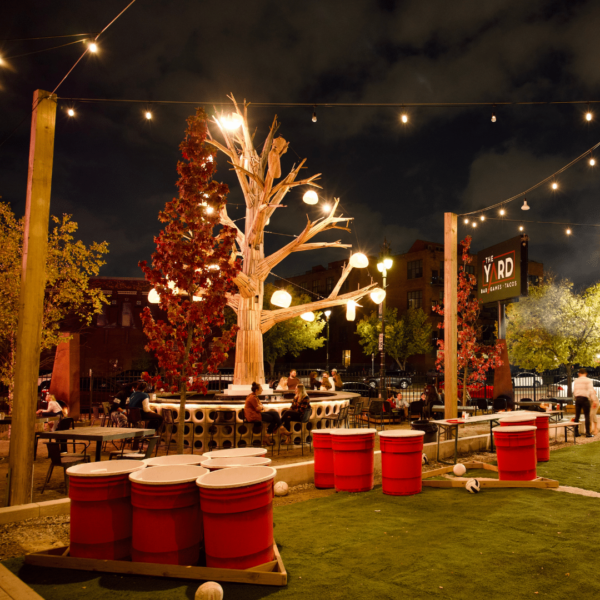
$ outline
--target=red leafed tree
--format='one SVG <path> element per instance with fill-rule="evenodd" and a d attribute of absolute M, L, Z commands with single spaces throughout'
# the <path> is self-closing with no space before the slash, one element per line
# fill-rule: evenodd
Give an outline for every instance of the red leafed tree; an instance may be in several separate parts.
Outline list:
<path fill-rule="evenodd" d="M 154 287 L 151 293 L 166 315 L 166 319 L 155 318 L 148 306 L 141 315 L 148 341 L 146 349 L 156 355 L 162 374 L 154 378 L 145 373 L 145 379 L 155 385 L 180 394 L 180 416 L 184 417 L 187 391 L 207 392 L 206 383 L 201 377 L 202 373 L 217 372 L 217 367 L 226 358 L 225 353 L 234 343 L 237 326 L 225 328 L 224 309 L 232 292 L 237 292 L 234 280 L 240 269 L 234 245 L 237 232 L 235 228 L 220 224 L 220 212 L 226 206 L 227 186 L 212 180 L 215 169 L 214 151 L 205 142 L 207 135 L 207 118 L 203 109 L 198 109 L 195 116 L 189 117 L 186 136 L 180 147 L 184 160 L 177 163 L 179 196 L 167 203 L 164 210 L 159 213 L 159 220 L 167 225 L 155 239 L 158 248 L 153 255 L 151 268 L 145 261 L 139 263 L 146 278 Z M 183 427 L 179 427 L 177 433 L 177 452 L 183 453 Z"/>
<path fill-rule="evenodd" d="M 481 333 L 478 323 L 480 312 L 480 305 L 477 299 L 472 297 L 472 291 L 476 283 L 476 277 L 466 271 L 466 267 L 472 263 L 473 258 L 469 253 L 472 236 L 468 236 L 461 242 L 462 252 L 462 264 L 459 268 L 457 298 L 458 383 L 462 388 L 462 404 L 466 405 L 467 389 L 474 390 L 478 389 L 485 384 L 487 371 L 503 365 L 500 357 L 502 344 L 497 341 L 494 345 L 480 343 Z M 439 351 L 436 363 L 437 371 L 444 372 L 444 340 L 438 340 Z M 436 305 L 433 309 L 440 315 L 444 316 L 444 308 Z M 437 325 L 439 329 L 444 329 L 443 321 Z"/>

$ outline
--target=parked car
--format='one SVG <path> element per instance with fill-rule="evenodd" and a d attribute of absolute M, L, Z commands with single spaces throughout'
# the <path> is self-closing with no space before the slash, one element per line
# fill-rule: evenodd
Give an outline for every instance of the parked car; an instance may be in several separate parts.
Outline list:
<path fill-rule="evenodd" d="M 410 373 L 399 371 L 401 372 L 396 371 L 385 375 L 385 385 L 388 387 L 393 387 L 405 389 L 412 385 L 412 377 Z M 374 389 L 378 389 L 380 385 L 380 376 L 369 377 L 364 380 L 366 383 Z"/>
<path fill-rule="evenodd" d="M 567 394 L 568 389 L 567 382 L 567 378 L 563 378 L 554 385 L 558 388 L 554 394 L 555 397 L 568 397 Z M 591 379 L 595 391 L 597 396 L 600 398 L 600 379 Z M 572 382 L 574 382 L 575 378 L 574 376 Z"/>
<path fill-rule="evenodd" d="M 513 387 L 537 387 L 542 385 L 543 383 L 542 377 L 534 373 L 528 372 L 523 372 L 518 374 L 513 377 Z"/>
<path fill-rule="evenodd" d="M 349 382 L 343 384 L 343 391 L 348 392 L 361 394 L 359 396 L 372 398 L 377 397 L 377 388 L 373 387 L 367 383 L 359 382 Z"/>

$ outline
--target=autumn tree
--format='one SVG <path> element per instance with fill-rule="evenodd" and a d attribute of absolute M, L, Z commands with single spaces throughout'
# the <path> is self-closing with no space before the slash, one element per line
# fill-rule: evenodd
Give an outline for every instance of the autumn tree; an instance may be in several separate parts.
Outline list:
<path fill-rule="evenodd" d="M 410 308 L 399 318 L 397 308 L 385 310 L 385 352 L 396 361 L 400 369 L 405 370 L 407 360 L 414 355 L 429 353 L 433 348 L 431 341 L 433 327 L 424 311 L 420 308 Z M 364 317 L 357 325 L 356 334 L 360 337 L 359 342 L 363 347 L 363 351 L 367 355 L 379 352 L 379 335 L 381 331 L 381 322 L 377 313 L 373 311 L 369 317 Z"/>
<path fill-rule="evenodd" d="M 153 255 L 151 268 L 145 261 L 139 263 L 147 279 L 154 287 L 148 300 L 156 302 L 165 313 L 166 319 L 155 317 L 147 306 L 142 314 L 144 330 L 148 338 L 147 350 L 155 354 L 162 373 L 154 377 L 145 374 L 145 379 L 159 388 L 167 388 L 180 396 L 180 415 L 184 415 L 188 391 L 207 392 L 206 382 L 201 375 L 205 373 L 215 373 L 219 364 L 224 360 L 226 351 L 233 345 L 237 326 L 225 327 L 224 309 L 235 287 L 234 280 L 238 274 L 239 266 L 234 244 L 237 233 L 235 227 L 220 224 L 228 192 L 227 185 L 213 181 L 215 170 L 214 151 L 205 143 L 208 134 L 206 113 L 199 108 L 195 116 L 189 117 L 186 136 L 180 147 L 184 159 L 178 163 L 178 197 L 167 203 L 164 210 L 159 213 L 159 220 L 166 225 L 155 239 L 157 249 Z M 183 426 L 177 430 L 177 453 L 183 453 Z"/>
<path fill-rule="evenodd" d="M 574 292 L 572 283 L 566 280 L 558 281 L 550 277 L 539 285 L 530 287 L 528 297 L 520 298 L 519 302 L 510 304 L 507 308 L 507 347 L 511 361 L 523 368 L 541 371 L 562 366 L 566 367 L 569 397 L 572 390 L 573 365 L 591 365 L 600 351 L 600 284 L 596 284 L 581 293 Z"/>
<path fill-rule="evenodd" d="M 83 326 L 90 325 L 94 315 L 102 312 L 102 305 L 107 302 L 100 289 L 89 288 L 89 278 L 98 274 L 101 266 L 106 263 L 102 258 L 108 251 L 108 244 L 94 242 L 88 246 L 74 237 L 79 225 L 66 214 L 61 217 L 50 217 L 54 225 L 49 232 L 46 265 L 46 287 L 42 317 L 41 352 L 50 350 L 70 338 L 61 335 L 61 325 L 67 317 L 77 320 Z M 12 397 L 13 377 L 16 355 L 16 342 L 23 246 L 23 219 L 16 219 L 8 204 L 0 202 L 0 381 L 8 387 Z"/>
<path fill-rule="evenodd" d="M 462 405 L 466 404 L 468 389 L 475 390 L 485 383 L 488 370 L 502 366 L 501 353 L 502 345 L 498 342 L 491 344 L 485 344 L 481 342 L 481 328 L 478 323 L 481 308 L 477 298 L 473 298 L 473 289 L 476 284 L 476 276 L 467 272 L 466 267 L 473 262 L 473 258 L 470 254 L 471 236 L 467 236 L 461 243 L 462 251 L 462 264 L 459 268 L 457 298 L 457 306 L 458 376 L 459 388 L 462 384 Z M 436 364 L 437 370 L 443 373 L 444 369 L 444 339 L 438 341 L 439 352 Z M 443 316 L 445 309 L 439 305 L 434 307 L 435 312 Z M 438 328 L 444 329 L 444 321 L 438 324 Z"/>
<path fill-rule="evenodd" d="M 326 340 L 320 335 L 327 322 L 321 319 L 321 312 L 315 312 L 313 321 L 307 321 L 299 317 L 280 322 L 270 329 L 263 335 L 264 357 L 270 368 L 270 374 L 273 378 L 276 359 L 289 354 L 296 357 L 305 349 L 317 349 L 323 346 Z M 294 290 L 290 290 L 292 297 L 292 306 L 308 303 L 309 297 L 305 294 L 297 294 Z M 277 288 L 271 284 L 265 284 L 265 306 L 267 302 L 266 298 L 270 298 Z"/>

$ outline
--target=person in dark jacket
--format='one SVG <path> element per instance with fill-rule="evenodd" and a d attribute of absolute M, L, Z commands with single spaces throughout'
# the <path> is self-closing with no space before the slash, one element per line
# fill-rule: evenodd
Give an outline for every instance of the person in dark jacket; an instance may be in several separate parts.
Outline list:
<path fill-rule="evenodd" d="M 309 386 L 311 390 L 319 390 L 321 386 L 321 382 L 317 379 L 318 374 L 314 371 L 310 373 L 309 380 Z"/>
<path fill-rule="evenodd" d="M 126 412 L 125 412 L 132 390 L 132 384 L 124 384 L 120 390 L 113 399 L 109 411 L 111 421 L 115 427 L 126 427 L 128 422 Z"/>
<path fill-rule="evenodd" d="M 304 385 L 303 384 L 299 384 L 296 389 L 296 394 L 293 400 L 290 408 L 283 412 L 282 417 L 283 425 L 285 429 L 291 432 L 291 422 L 301 422 L 306 410 L 310 408 L 310 399 Z M 291 443 L 291 438 L 289 432 L 286 436 L 285 443 Z"/>
<path fill-rule="evenodd" d="M 142 420 L 148 422 L 148 426 L 156 430 L 160 428 L 164 420 L 162 416 L 150 409 L 149 403 L 150 397 L 145 391 L 147 386 L 146 382 L 141 382 L 136 387 L 136 391 L 131 396 L 129 400 L 129 408 L 137 408 L 141 410 Z"/>

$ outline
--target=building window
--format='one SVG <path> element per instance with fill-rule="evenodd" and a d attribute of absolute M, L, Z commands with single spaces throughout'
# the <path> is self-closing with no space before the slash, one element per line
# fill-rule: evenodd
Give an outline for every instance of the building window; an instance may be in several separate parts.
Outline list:
<path fill-rule="evenodd" d="M 408 272 L 407 279 L 412 279 L 419 278 L 423 276 L 423 263 L 422 259 L 418 259 L 420 260 L 411 261 L 407 263 Z"/>
<path fill-rule="evenodd" d="M 347 327 L 345 326 L 340 326 L 338 334 L 340 343 L 346 343 L 348 340 L 348 336 Z"/>
<path fill-rule="evenodd" d="M 414 291 L 410 291 L 407 295 L 408 299 L 408 308 L 421 308 L 422 304 L 422 290 L 418 290 Z"/>
<path fill-rule="evenodd" d="M 349 350 L 343 350 L 342 353 L 342 358 L 343 366 L 346 368 L 350 366 L 350 362 L 351 351 Z"/>
<path fill-rule="evenodd" d="M 465 272 L 468 274 L 474 275 L 475 273 L 475 266 L 473 265 L 466 265 L 465 268 Z"/>
<path fill-rule="evenodd" d="M 133 324 L 133 316 L 131 303 L 127 302 L 122 303 L 121 322 L 122 327 L 131 327 Z"/>
<path fill-rule="evenodd" d="M 319 291 L 319 281 L 317 280 L 313 280 L 312 285 L 312 293 L 316 295 L 318 295 Z"/>
<path fill-rule="evenodd" d="M 326 280 L 326 293 L 329 294 L 333 289 L 333 277 L 328 277 Z"/>

